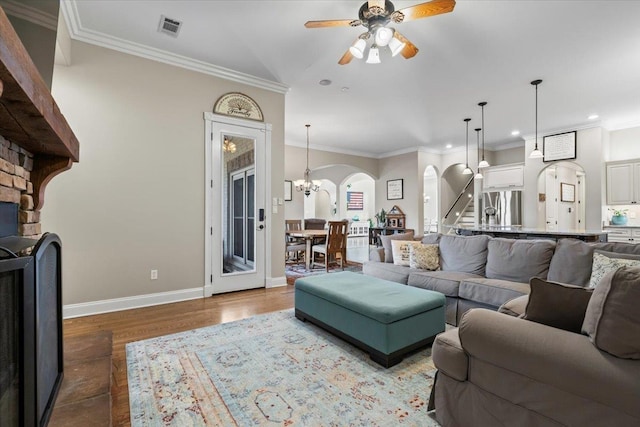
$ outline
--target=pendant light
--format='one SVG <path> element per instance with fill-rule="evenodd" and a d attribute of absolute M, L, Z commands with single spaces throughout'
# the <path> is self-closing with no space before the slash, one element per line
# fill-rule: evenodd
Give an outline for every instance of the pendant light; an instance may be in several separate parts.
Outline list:
<path fill-rule="evenodd" d="M 482 140 L 482 160 L 478 163 L 478 168 L 482 168 L 489 167 L 490 165 L 485 159 L 485 137 L 484 112 L 484 108 L 487 104 L 487 102 L 481 102 L 477 105 L 481 106 L 481 114 L 482 114 L 481 118 Z"/>
<path fill-rule="evenodd" d="M 477 147 L 478 155 L 479 157 L 480 145 L 480 134 L 481 128 L 477 128 L 475 129 L 477 136 Z M 475 174 L 474 179 L 479 180 L 483 179 L 483 176 L 480 169 L 481 168 L 481 164 L 479 162 L 476 176 Z"/>
<path fill-rule="evenodd" d="M 542 151 L 539 150 L 538 145 L 538 85 L 543 81 L 539 79 L 531 82 L 531 85 L 535 85 L 535 146 L 529 157 L 533 159 L 544 158 Z"/>
<path fill-rule="evenodd" d="M 473 171 L 469 168 L 468 159 L 468 151 L 469 153 L 468 144 L 468 138 L 469 122 L 472 118 L 465 118 L 464 120 L 466 123 L 466 166 L 464 170 L 463 169 L 462 174 L 466 175 L 473 174 Z"/>
<path fill-rule="evenodd" d="M 296 180 L 294 183 L 296 190 L 304 193 L 308 197 L 311 193 L 311 191 L 317 192 L 319 191 L 321 182 L 317 180 L 311 180 L 310 177 L 311 172 L 309 168 L 309 131 L 310 125 L 306 123 L 307 134 L 306 157 L 306 168 L 303 175 L 305 179 L 301 180 Z"/>

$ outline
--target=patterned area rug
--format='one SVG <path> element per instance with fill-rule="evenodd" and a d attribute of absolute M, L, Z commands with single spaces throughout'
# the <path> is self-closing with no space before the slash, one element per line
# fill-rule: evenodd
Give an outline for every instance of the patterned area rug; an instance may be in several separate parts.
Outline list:
<path fill-rule="evenodd" d="M 371 361 L 367 354 L 311 324 L 295 319 L 292 309 L 224 324 L 127 344 L 126 349 L 132 426 L 346 426 L 388 426 L 400 423 L 405 426 L 438 426 L 427 412 L 427 404 L 435 370 L 431 361 L 430 347 L 414 354 L 388 370 Z"/>

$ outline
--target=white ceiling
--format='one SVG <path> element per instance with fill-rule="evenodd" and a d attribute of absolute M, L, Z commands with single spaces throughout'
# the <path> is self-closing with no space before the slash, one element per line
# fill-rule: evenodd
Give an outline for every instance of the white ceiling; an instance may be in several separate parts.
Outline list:
<path fill-rule="evenodd" d="M 603 126 L 614 129 L 640 124 L 640 1 L 459 1 L 452 13 L 399 24 L 397 28 L 421 50 L 410 60 L 383 52 L 381 65 L 371 65 L 356 59 L 342 67 L 337 62 L 364 27 L 305 29 L 306 20 L 355 19 L 362 1 L 299 1 L 83 0 L 63 0 L 62 9 L 70 24 L 71 37 L 151 57 L 221 67 L 275 83 L 275 90 L 286 88 L 285 144 L 305 145 L 305 123 L 311 124 L 311 147 L 379 156 L 422 148 L 441 152 L 448 142 L 459 148 L 465 144 L 464 117 L 471 117 L 470 129 L 480 125 L 480 100 L 489 102 L 485 108 L 486 146 L 494 148 L 522 144 L 522 137 L 510 136 L 515 128 L 525 135 L 534 134 L 534 89 L 529 82 L 537 78 L 544 79 L 539 88 L 539 133 L 571 129 L 589 124 L 588 115 L 597 114 Z M 183 22 L 178 39 L 157 32 L 160 14 Z M 394 4 L 397 10 L 421 2 L 397 0 Z M 323 78 L 333 82 L 330 86 L 318 85 Z M 471 144 L 475 143 L 475 132 L 470 131 Z"/>

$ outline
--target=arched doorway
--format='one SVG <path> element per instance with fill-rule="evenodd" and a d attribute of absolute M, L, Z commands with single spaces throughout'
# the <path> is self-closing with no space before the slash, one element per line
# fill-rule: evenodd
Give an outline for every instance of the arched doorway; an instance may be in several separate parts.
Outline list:
<path fill-rule="evenodd" d="M 424 234 L 432 233 L 438 231 L 439 219 L 439 193 L 438 176 L 436 168 L 432 165 L 428 165 L 425 169 L 423 176 L 423 202 Z"/>
<path fill-rule="evenodd" d="M 585 183 L 585 171 L 581 166 L 573 162 L 556 162 L 543 169 L 538 176 L 537 228 L 552 231 L 585 231 L 585 196 L 586 192 Z"/>

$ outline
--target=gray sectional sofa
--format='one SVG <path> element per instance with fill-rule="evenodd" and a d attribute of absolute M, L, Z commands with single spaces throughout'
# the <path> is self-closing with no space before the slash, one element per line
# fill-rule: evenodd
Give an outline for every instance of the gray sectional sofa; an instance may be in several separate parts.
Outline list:
<path fill-rule="evenodd" d="M 383 236 L 382 247 L 373 249 L 370 254 L 370 260 L 363 265 L 363 274 L 443 293 L 446 298 L 446 322 L 456 326 L 464 313 L 472 308 L 487 308 L 495 311 L 506 302 L 529 293 L 529 282 L 532 277 L 581 286 L 585 286 L 589 283 L 593 253 L 597 249 L 610 252 L 640 255 L 640 245 L 621 243 L 596 243 L 590 244 L 574 239 L 560 239 L 557 243 L 552 240 L 522 240 L 490 237 L 485 235 L 467 236 L 431 234 L 422 238 L 422 243 L 439 243 L 440 270 L 427 271 L 394 264 L 390 253 L 392 240 L 411 240 L 414 236 L 407 234 Z"/>

